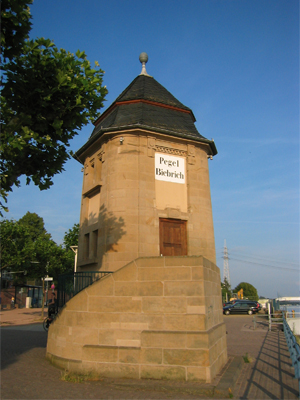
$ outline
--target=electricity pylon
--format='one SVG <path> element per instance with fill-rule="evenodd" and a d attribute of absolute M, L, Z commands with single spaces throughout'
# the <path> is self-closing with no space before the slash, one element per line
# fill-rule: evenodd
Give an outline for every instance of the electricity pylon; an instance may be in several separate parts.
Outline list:
<path fill-rule="evenodd" d="M 228 283 L 230 284 L 230 280 L 229 265 L 228 260 L 229 260 L 228 256 L 228 252 L 226 244 L 226 238 L 224 241 L 224 253 L 223 260 L 224 258 L 223 271 L 223 280 L 224 282 L 226 277 Z"/>

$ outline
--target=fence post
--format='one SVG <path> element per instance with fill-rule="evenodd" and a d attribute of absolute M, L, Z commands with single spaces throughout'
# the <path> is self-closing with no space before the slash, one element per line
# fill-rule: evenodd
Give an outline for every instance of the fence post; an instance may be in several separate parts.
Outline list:
<path fill-rule="evenodd" d="M 271 314 L 271 305 L 272 304 L 268 303 L 268 310 L 269 324 L 269 330 L 270 332 L 272 327 Z"/>

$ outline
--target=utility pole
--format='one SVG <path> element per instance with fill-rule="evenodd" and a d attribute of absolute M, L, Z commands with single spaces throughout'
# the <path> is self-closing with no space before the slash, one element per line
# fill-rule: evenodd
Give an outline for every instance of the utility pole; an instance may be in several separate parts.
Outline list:
<path fill-rule="evenodd" d="M 230 284 L 230 280 L 229 265 L 228 260 L 229 260 L 228 256 L 228 252 L 226 244 L 226 238 L 224 241 L 224 253 L 223 260 L 224 258 L 223 269 L 223 278 L 224 282 L 226 277 L 228 283 Z"/>

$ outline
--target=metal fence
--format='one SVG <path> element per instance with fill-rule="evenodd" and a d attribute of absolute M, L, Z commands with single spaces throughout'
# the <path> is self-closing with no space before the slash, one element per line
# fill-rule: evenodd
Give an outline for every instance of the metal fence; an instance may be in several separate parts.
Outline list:
<path fill-rule="evenodd" d="M 291 329 L 284 316 L 283 317 L 283 322 L 284 332 L 289 350 L 291 356 L 292 362 L 295 372 L 295 378 L 298 379 L 299 394 L 300 396 L 300 347 Z"/>
<path fill-rule="evenodd" d="M 68 301 L 78 293 L 93 283 L 97 281 L 107 275 L 113 273 L 110 271 L 101 272 L 97 271 L 87 271 L 85 272 L 79 272 L 60 275 L 58 278 L 57 303 L 57 309 L 63 307 L 66 303 Z"/>

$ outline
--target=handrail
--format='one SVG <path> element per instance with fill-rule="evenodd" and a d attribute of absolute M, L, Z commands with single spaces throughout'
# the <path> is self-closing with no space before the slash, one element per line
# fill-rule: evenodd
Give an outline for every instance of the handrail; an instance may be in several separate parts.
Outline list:
<path fill-rule="evenodd" d="M 57 302 L 57 309 L 62 307 L 73 297 L 81 291 L 93 283 L 97 281 L 107 275 L 112 273 L 112 271 L 87 271 L 83 272 L 70 273 L 59 275 L 58 279 Z"/>
<path fill-rule="evenodd" d="M 289 350 L 291 356 L 292 362 L 295 372 L 295 378 L 298 379 L 299 395 L 299 399 L 300 397 L 300 347 L 296 340 L 296 339 L 289 325 L 286 320 L 285 316 L 283 314 L 283 322 L 284 332 Z"/>
<path fill-rule="evenodd" d="M 269 331 L 271 331 L 273 325 L 281 325 L 283 324 L 282 313 L 283 312 L 277 311 L 273 313 L 268 313 L 269 327 Z"/>

